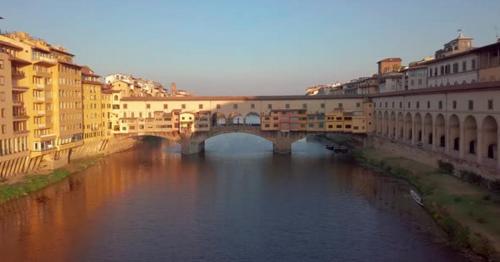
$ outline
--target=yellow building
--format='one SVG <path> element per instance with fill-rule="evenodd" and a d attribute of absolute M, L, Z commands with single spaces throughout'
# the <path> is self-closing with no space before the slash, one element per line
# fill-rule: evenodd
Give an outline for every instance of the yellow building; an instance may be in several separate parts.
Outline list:
<path fill-rule="evenodd" d="M 101 86 L 101 119 L 104 133 L 103 136 L 104 138 L 108 139 L 112 137 L 113 133 L 112 134 L 113 127 L 111 119 L 112 108 L 113 94 L 113 93 L 110 87 L 106 86 L 102 85 L 104 86 Z"/>
<path fill-rule="evenodd" d="M 369 132 L 373 129 L 372 116 L 373 118 L 373 104 L 369 102 L 363 102 L 365 103 L 360 103 L 360 107 L 355 110 L 347 112 L 342 107 L 334 109 L 332 112 L 326 114 L 326 131 L 331 132 L 337 132 L 356 133 L 363 134 Z"/>
<path fill-rule="evenodd" d="M 0 179 L 23 171 L 26 160 L 29 154 L 28 147 L 28 132 L 26 128 L 26 123 L 27 119 L 23 97 L 25 89 L 14 89 L 12 84 L 16 79 L 23 76 L 21 72 L 16 69 L 17 63 L 11 60 L 11 55 L 3 51 L 6 45 L 0 42 Z"/>
<path fill-rule="evenodd" d="M 83 131 L 84 143 L 100 141 L 105 138 L 107 125 L 103 120 L 102 91 L 101 93 L 102 84 L 99 79 L 99 76 L 94 73 L 89 67 L 84 66 L 82 69 L 82 79 L 83 101 Z"/>
<path fill-rule="evenodd" d="M 20 32 L 4 35 L 0 35 L 0 40 L 8 50 L 15 64 L 14 70 L 17 72 L 18 77 L 13 81 L 13 89 L 18 91 L 22 94 L 25 105 L 26 114 L 30 118 L 25 124 L 28 130 L 30 130 L 28 138 L 28 146 L 31 151 L 32 156 L 48 153 L 54 150 L 56 136 L 54 131 L 53 112 L 53 99 L 54 93 L 52 92 L 53 74 L 54 69 L 57 64 L 56 60 L 51 54 L 49 45 L 45 42 L 41 40 L 33 38 L 26 33 Z M 22 90 L 27 90 L 23 94 Z"/>
<path fill-rule="evenodd" d="M 50 47 L 51 53 L 57 60 L 57 65 L 53 72 L 54 79 L 52 87 L 54 110 L 54 121 L 56 137 L 56 145 L 59 150 L 69 149 L 83 144 L 83 113 L 81 71 L 81 67 L 73 63 L 73 55 L 62 49 Z"/>

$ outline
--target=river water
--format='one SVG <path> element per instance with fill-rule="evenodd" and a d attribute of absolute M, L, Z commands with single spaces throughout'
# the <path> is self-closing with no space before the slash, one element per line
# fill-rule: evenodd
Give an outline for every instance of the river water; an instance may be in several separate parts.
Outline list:
<path fill-rule="evenodd" d="M 0 208 L 0 262 L 19 261 L 464 261 L 463 257 L 443 244 L 443 234 L 424 211 L 409 196 L 410 187 L 404 182 L 363 169 L 347 158 L 334 156 L 319 143 L 300 141 L 294 144 L 292 156 L 276 156 L 272 154 L 272 144 L 262 139 L 244 134 L 227 134 L 207 140 L 205 156 L 181 157 L 179 147 L 158 139 L 149 139 L 136 149 L 112 155 L 87 170 L 32 196 L 8 203 Z"/>

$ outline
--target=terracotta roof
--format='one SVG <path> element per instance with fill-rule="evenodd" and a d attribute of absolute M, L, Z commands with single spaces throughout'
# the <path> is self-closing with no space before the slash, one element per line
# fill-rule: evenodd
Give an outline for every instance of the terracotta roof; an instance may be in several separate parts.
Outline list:
<path fill-rule="evenodd" d="M 386 58 L 379 61 L 376 63 L 385 62 L 400 62 L 402 61 L 401 58 L 394 57 L 392 58 Z"/>
<path fill-rule="evenodd" d="M 63 61 L 58 61 L 59 63 L 70 66 L 81 68 L 82 66 L 72 63 Z"/>
<path fill-rule="evenodd" d="M 5 46 L 15 49 L 19 50 L 23 50 L 23 48 L 8 42 L 4 41 L 1 41 L 0 39 L 0 46 Z"/>
<path fill-rule="evenodd" d="M 52 47 L 51 45 L 50 50 L 61 53 L 67 55 L 74 57 L 74 55 L 64 50 L 62 50 L 58 48 Z"/>
<path fill-rule="evenodd" d="M 362 95 L 354 95 L 332 95 L 310 96 L 303 95 L 265 96 L 200 96 L 178 97 L 149 97 L 145 99 L 141 97 L 124 97 L 120 100 L 125 101 L 147 101 L 145 100 L 154 101 L 198 101 L 209 100 L 218 101 L 216 100 L 225 101 L 270 101 L 293 100 L 316 100 L 339 99 L 350 99 L 363 98 Z"/>

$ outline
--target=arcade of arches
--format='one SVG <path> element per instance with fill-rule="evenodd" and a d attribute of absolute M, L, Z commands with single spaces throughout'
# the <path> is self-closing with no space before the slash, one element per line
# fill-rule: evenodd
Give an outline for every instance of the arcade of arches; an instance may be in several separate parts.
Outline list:
<path fill-rule="evenodd" d="M 500 169 L 500 149 L 498 145 L 500 138 L 500 134 L 498 124 L 500 120 L 496 117 L 492 115 L 472 114 L 462 114 L 435 112 L 407 112 L 388 109 L 380 109 L 375 112 L 376 135 L 390 139 L 396 142 L 404 143 L 447 155 L 452 158 L 466 160 L 466 161 L 484 166 Z"/>

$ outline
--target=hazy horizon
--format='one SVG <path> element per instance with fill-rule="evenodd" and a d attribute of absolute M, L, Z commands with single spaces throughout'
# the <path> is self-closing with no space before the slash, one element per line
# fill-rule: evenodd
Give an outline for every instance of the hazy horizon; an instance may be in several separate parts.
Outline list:
<path fill-rule="evenodd" d="M 194 1 L 145 2 L 131 1 L 79 1 L 63 2 L 49 0 L 43 1 L 10 2 L 2 4 L 0 27 L 1 31 L 25 31 L 52 44 L 62 45 L 75 55 L 76 63 L 89 66 L 100 75 L 123 73 L 158 81 L 168 87 L 171 82 L 176 82 L 178 88 L 187 90 L 199 95 L 262 95 L 303 94 L 306 87 L 317 84 L 345 81 L 362 76 L 369 76 L 376 72 L 376 61 L 386 57 L 401 57 L 404 65 L 432 54 L 446 42 L 456 37 L 458 29 L 462 29 L 463 33 L 474 38 L 474 45 L 479 46 L 495 42 L 495 25 L 500 29 L 500 1 L 452 1 L 401 1 L 397 2 L 347 1 L 253 1 L 249 3 L 240 3 L 233 1 L 214 1 L 198 3 Z"/>

